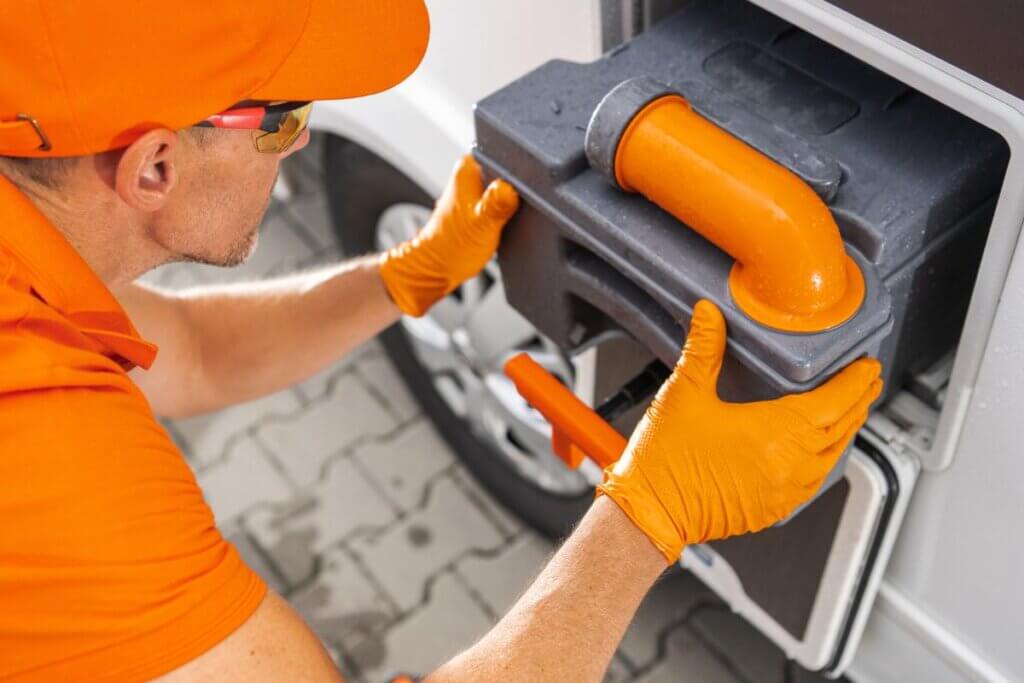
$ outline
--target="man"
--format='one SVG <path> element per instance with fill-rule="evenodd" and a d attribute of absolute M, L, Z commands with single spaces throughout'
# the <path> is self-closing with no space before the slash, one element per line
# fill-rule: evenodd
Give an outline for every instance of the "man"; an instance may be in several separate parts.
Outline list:
<path fill-rule="evenodd" d="M 475 162 L 464 158 L 419 237 L 388 252 L 269 282 L 176 295 L 134 283 L 141 274 L 169 260 L 235 265 L 249 256 L 281 159 L 305 145 L 310 100 L 362 96 L 393 86 L 414 69 L 425 48 L 429 24 L 421 0 L 211 3 L 190 0 L 174 3 L 172 16 L 133 0 L 87 3 L 39 0 L 10 5 L 0 23 L 0 354 L 0 678 L 14 680 L 340 680 L 327 654 L 299 616 L 255 575 L 221 536 L 188 467 L 153 415 L 188 416 L 263 395 L 309 376 L 406 314 L 419 315 L 486 264 L 518 202 L 514 190 L 499 180 L 484 189 Z M 813 493 L 864 419 L 880 388 L 878 363 L 860 360 L 813 393 L 742 406 L 720 402 L 714 392 L 727 332 L 716 307 L 704 301 L 696 307 L 685 351 L 578 528 L 511 612 L 483 639 L 434 673 L 429 680 L 599 680 L 644 592 L 686 544 L 762 529 L 786 515 Z"/>

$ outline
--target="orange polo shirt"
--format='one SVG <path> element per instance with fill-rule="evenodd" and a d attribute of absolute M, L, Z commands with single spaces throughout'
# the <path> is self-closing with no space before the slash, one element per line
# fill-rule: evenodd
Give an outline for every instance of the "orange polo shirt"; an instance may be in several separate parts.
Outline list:
<path fill-rule="evenodd" d="M 191 470 L 153 414 L 145 398 L 125 372 L 135 366 L 149 368 L 158 349 L 141 339 L 120 305 L 74 249 L 23 194 L 0 175 L 0 681 L 142 681 L 177 668 L 220 642 L 249 617 L 264 597 L 266 587 L 219 532 Z"/>

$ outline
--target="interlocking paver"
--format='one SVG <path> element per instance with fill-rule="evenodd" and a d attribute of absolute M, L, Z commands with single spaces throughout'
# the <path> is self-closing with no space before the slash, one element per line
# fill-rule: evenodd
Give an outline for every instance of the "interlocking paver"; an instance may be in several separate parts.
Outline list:
<path fill-rule="evenodd" d="M 355 368 L 358 375 L 366 384 L 369 390 L 376 395 L 391 413 L 401 422 L 407 421 L 420 413 L 417 403 L 395 370 L 391 362 L 383 355 L 367 356 L 359 362 Z"/>
<path fill-rule="evenodd" d="M 500 617 L 515 603 L 546 563 L 553 550 L 552 544 L 532 533 L 523 533 L 508 545 L 501 548 L 498 552 L 488 555 L 469 555 L 458 563 L 456 571 L 468 585 L 489 608 L 492 614 Z"/>
<path fill-rule="evenodd" d="M 298 412 L 300 403 L 291 391 L 281 391 L 259 399 L 230 407 L 215 413 L 174 421 L 174 429 L 184 438 L 187 454 L 194 467 L 202 469 L 222 457 L 229 442 L 255 427 L 263 421 L 272 417 L 283 418 Z"/>
<path fill-rule="evenodd" d="M 235 519 L 240 513 L 258 504 L 270 502 L 282 503 L 293 497 L 294 491 L 287 481 L 271 462 L 267 455 L 250 436 L 244 435 L 229 446 L 224 457 L 199 473 L 197 477 L 208 503 L 213 510 L 219 524 Z"/>
<path fill-rule="evenodd" d="M 622 660 L 619 656 L 614 656 L 610 662 L 603 679 L 603 683 L 625 683 L 633 678 L 633 673 L 627 665 Z"/>
<path fill-rule="evenodd" d="M 343 375 L 350 373 L 355 365 L 363 361 L 366 357 L 383 353 L 375 338 L 359 346 L 346 354 L 328 367 L 296 385 L 294 389 L 308 401 L 315 401 L 321 399 L 330 391 L 331 385 Z"/>
<path fill-rule="evenodd" d="M 491 625 L 491 619 L 450 573 L 443 573 L 430 585 L 429 601 L 383 634 L 363 634 L 346 640 L 345 650 L 368 681 L 384 681 L 388 675 L 401 672 L 425 674 L 475 642 Z"/>
<path fill-rule="evenodd" d="M 633 680 L 637 683 L 677 683 L 685 681 L 691 681 L 703 683 L 744 683 L 723 662 L 718 655 L 702 645 L 685 627 L 679 627 L 665 635 L 665 656 L 652 667 Z"/>
<path fill-rule="evenodd" d="M 313 495 L 308 493 L 294 498 L 284 505 L 273 505 L 259 506 L 249 511 L 243 519 L 244 526 L 265 554 L 270 557 L 282 577 L 284 586 L 281 593 L 286 595 L 299 586 L 305 585 L 315 578 L 320 559 L 314 548 L 318 531 L 314 524 L 289 524 L 290 518 L 312 510 L 318 503 Z"/>
<path fill-rule="evenodd" d="M 522 532 L 525 528 L 520 520 L 515 517 L 500 503 L 489 494 L 482 487 L 461 465 L 453 474 L 453 479 L 481 511 L 499 528 L 506 539 L 510 539 Z"/>
<path fill-rule="evenodd" d="M 396 427 L 396 420 L 387 413 L 353 374 L 339 376 L 332 384 L 330 394 L 321 400 L 314 402 L 294 418 L 267 420 L 257 431 L 257 436 L 274 454 L 296 484 L 300 486 L 309 486 L 319 479 L 328 460 L 359 441 L 384 436 Z"/>
<path fill-rule="evenodd" d="M 385 527 L 396 519 L 397 513 L 364 476 L 351 458 L 343 457 L 332 462 L 323 480 L 314 487 L 293 498 L 289 504 L 279 506 L 269 513 L 265 510 L 256 510 L 246 521 L 247 527 L 261 545 L 280 566 L 294 565 L 295 571 L 286 571 L 289 577 L 297 580 L 302 578 L 300 568 L 306 564 L 302 557 L 321 552 L 360 529 L 376 530 Z"/>
<path fill-rule="evenodd" d="M 351 547 L 367 567 L 371 567 L 374 575 L 402 611 L 411 609 L 423 599 L 424 587 L 430 577 L 462 556 L 474 550 L 492 552 L 503 544 L 502 537 L 492 523 L 483 517 L 461 488 L 454 483 L 450 477 L 443 477 L 432 484 L 425 507 L 406 516 L 382 533 L 362 535 L 352 540 Z"/>
<path fill-rule="evenodd" d="M 627 630 L 619 650 L 636 669 L 648 667 L 657 657 L 658 639 L 660 634 L 691 615 L 697 606 L 719 602 L 712 592 L 691 573 L 673 569 L 662 576 L 642 603 L 633 622 Z"/>
<path fill-rule="evenodd" d="M 733 653 L 742 653 L 742 657 L 734 657 L 733 662 L 740 674 L 750 683 L 782 683 L 785 660 L 784 654 L 742 617 L 725 609 L 705 610 L 696 615 L 689 626 L 704 643 L 726 655 Z"/>
<path fill-rule="evenodd" d="M 368 579 L 352 559 L 342 548 L 334 548 L 324 553 L 319 573 L 315 581 L 289 596 L 289 600 L 308 621 L 321 640 L 334 652 L 342 652 L 344 640 L 356 633 L 361 638 L 380 631 L 397 617 L 396 610 Z"/>
<path fill-rule="evenodd" d="M 427 484 L 452 466 L 455 461 L 450 451 L 430 424 L 423 419 L 419 419 L 387 438 L 362 444 L 354 449 L 352 457 L 358 460 L 367 474 L 393 503 L 403 511 L 410 511 L 422 503 Z"/>

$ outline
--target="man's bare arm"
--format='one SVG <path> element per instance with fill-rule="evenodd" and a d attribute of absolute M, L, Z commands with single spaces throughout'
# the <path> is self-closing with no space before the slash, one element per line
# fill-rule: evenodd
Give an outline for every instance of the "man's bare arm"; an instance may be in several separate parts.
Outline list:
<path fill-rule="evenodd" d="M 327 366 L 396 321 L 400 314 L 384 288 L 375 257 L 368 257 L 313 271 L 254 283 L 201 287 L 180 292 L 166 292 L 135 283 L 115 292 L 143 336 L 161 347 L 158 357 L 150 371 L 136 370 L 131 374 L 160 416 L 186 417 L 256 398 L 291 385 Z"/>
<path fill-rule="evenodd" d="M 648 539 L 610 499 L 602 497 L 596 500 L 578 527 L 528 590 L 502 620 L 475 645 L 447 663 L 426 679 L 428 683 L 441 683 L 461 681 L 561 681 L 600 681 L 641 600 L 666 567 L 665 559 Z"/>

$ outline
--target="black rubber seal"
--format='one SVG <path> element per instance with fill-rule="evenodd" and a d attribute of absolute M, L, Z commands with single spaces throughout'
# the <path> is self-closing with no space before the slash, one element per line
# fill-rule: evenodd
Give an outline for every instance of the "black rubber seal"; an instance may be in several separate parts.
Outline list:
<path fill-rule="evenodd" d="M 667 95 L 681 96 L 679 92 L 652 78 L 646 76 L 634 78 L 621 82 L 605 95 L 594 110 L 587 127 L 584 143 L 585 152 L 590 165 L 620 189 L 625 189 L 620 187 L 615 176 L 615 159 L 618 145 L 626 129 L 635 116 L 647 105 L 653 101 Z"/>
<path fill-rule="evenodd" d="M 888 486 L 888 494 L 882 508 L 876 534 L 873 540 L 867 556 L 859 585 L 854 596 L 833 656 L 821 672 L 827 675 L 832 673 L 837 667 L 849 640 L 856 615 L 864 598 L 868 582 L 868 577 L 874 568 L 900 492 L 899 480 L 893 467 L 879 449 L 865 438 L 857 436 L 855 442 L 857 447 L 874 462 L 881 472 Z"/>

